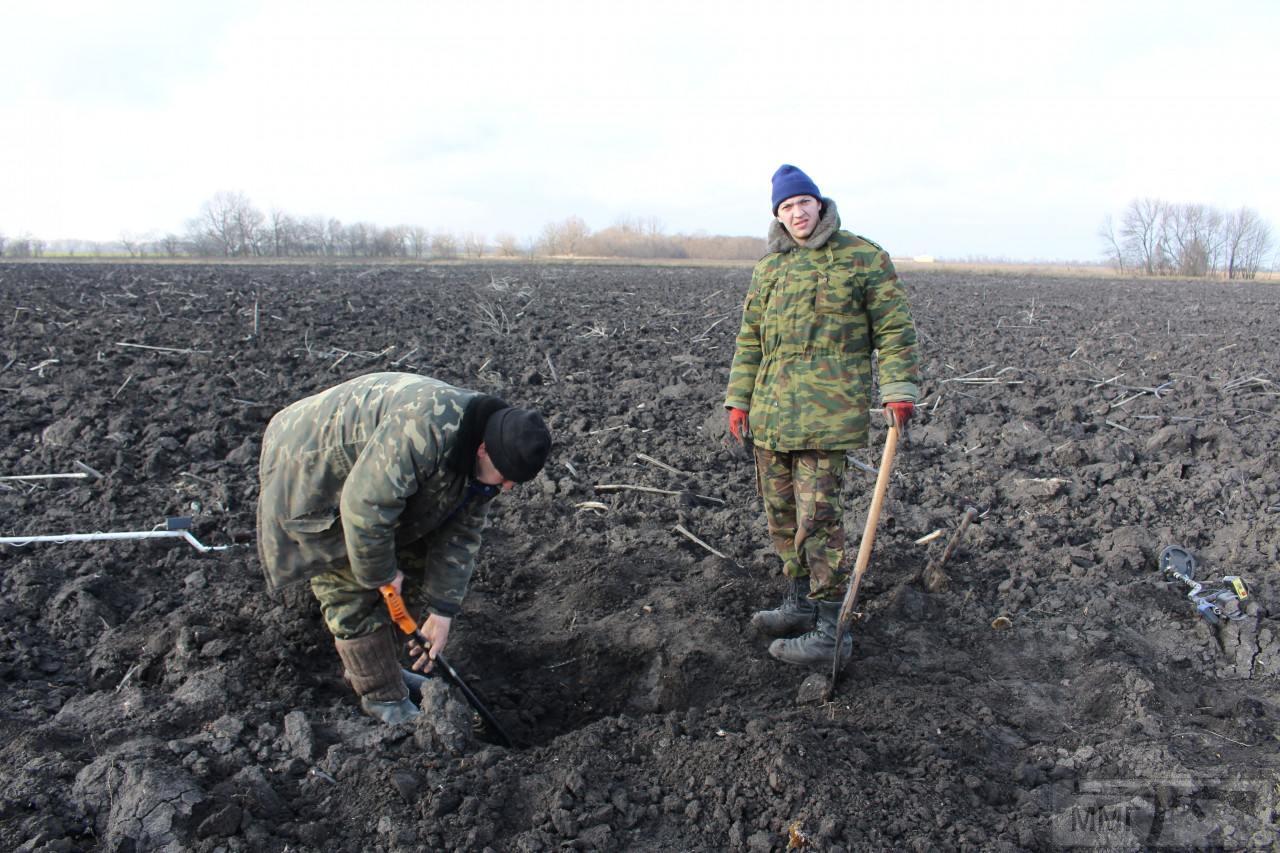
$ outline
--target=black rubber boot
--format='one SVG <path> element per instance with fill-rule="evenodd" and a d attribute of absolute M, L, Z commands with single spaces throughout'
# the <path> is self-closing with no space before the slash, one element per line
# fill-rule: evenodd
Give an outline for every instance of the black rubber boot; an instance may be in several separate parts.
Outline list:
<path fill-rule="evenodd" d="M 815 602 L 808 600 L 809 577 L 789 579 L 787 589 L 782 602 L 777 609 L 758 611 L 751 616 L 751 624 L 754 629 L 765 636 L 776 637 L 788 637 L 797 635 L 809 630 L 814 626 L 816 611 Z"/>
<path fill-rule="evenodd" d="M 836 627 L 842 602 L 823 602 L 816 604 L 817 613 L 816 624 L 813 630 L 796 638 L 775 640 L 769 647 L 770 655 L 783 662 L 798 665 L 831 665 L 834 661 Z M 852 650 L 852 636 L 847 632 L 843 638 L 842 657 L 847 658 Z"/>
<path fill-rule="evenodd" d="M 409 700 L 408 690 L 398 660 L 399 647 L 392 626 L 385 626 L 371 634 L 349 640 L 335 639 L 335 645 L 345 668 L 344 676 L 360 699 L 361 708 L 371 717 L 392 725 L 410 720 L 420 714 L 420 709 Z"/>

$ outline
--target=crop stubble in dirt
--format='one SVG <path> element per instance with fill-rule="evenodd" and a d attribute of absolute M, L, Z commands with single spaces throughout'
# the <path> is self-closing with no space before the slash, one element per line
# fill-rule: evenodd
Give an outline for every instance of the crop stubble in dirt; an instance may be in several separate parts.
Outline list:
<path fill-rule="evenodd" d="M 907 281 L 922 340 L 926 393 L 909 443 L 900 451 L 855 630 L 855 658 L 832 705 L 797 704 L 805 672 L 776 665 L 745 626 L 750 612 L 779 594 L 748 458 L 726 440 L 721 402 L 747 269 L 567 265 L 275 266 L 0 264 L 0 476 L 95 469 L 103 479 L 0 482 L 0 533 L 8 536 L 148 528 L 169 516 L 192 515 L 201 541 L 239 546 L 207 557 L 179 542 L 38 545 L 0 550 L 0 848 L 32 850 L 631 850 L 930 849 L 1023 850 L 1069 844 L 1215 843 L 1230 849 L 1274 844 L 1279 647 L 1272 615 L 1280 553 L 1280 466 L 1275 465 L 1280 289 L 1269 285 L 1081 280 L 912 272 Z M 258 436 L 279 406 L 352 375 L 387 368 L 422 372 L 544 409 L 558 444 L 544 474 L 499 502 L 450 655 L 523 746 L 495 747 L 448 688 L 433 683 L 417 726 L 388 731 L 359 716 L 309 596 L 266 597 L 252 547 Z M 1212 630 L 1155 571 L 1159 548 L 1175 541 L 1196 552 L 1204 574 L 1245 576 L 1256 596 L 1247 619 Z M 913 542 L 956 523 L 969 503 L 983 511 L 946 567 L 950 584 L 932 595 L 910 581 L 946 541 Z M 857 541 L 872 477 L 850 468 L 848 530 Z M 663 491 L 595 491 L 596 484 L 629 484 Z M 674 528 L 678 525 L 728 557 L 717 557 Z"/>

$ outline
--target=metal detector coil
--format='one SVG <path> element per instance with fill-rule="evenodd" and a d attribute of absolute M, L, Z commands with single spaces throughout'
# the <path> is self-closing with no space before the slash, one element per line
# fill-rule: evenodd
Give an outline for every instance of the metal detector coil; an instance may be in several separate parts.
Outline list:
<path fill-rule="evenodd" d="M 1249 598 L 1249 592 L 1243 580 L 1237 576 L 1225 576 L 1221 581 L 1229 586 L 1205 592 L 1203 584 L 1196 580 L 1196 562 L 1190 551 L 1180 546 L 1170 545 L 1163 550 L 1159 559 L 1159 570 L 1171 579 L 1181 583 L 1188 588 L 1187 597 L 1195 607 L 1196 613 L 1210 625 L 1217 626 L 1225 619 L 1233 621 L 1244 619 L 1247 615 L 1244 611 L 1242 602 Z"/>

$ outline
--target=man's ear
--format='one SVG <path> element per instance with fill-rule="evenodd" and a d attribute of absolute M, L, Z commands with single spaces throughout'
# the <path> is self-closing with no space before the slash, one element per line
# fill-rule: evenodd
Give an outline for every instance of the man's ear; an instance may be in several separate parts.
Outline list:
<path fill-rule="evenodd" d="M 478 446 L 476 452 L 477 458 L 489 459 L 489 456 L 485 442 L 482 441 Z"/>

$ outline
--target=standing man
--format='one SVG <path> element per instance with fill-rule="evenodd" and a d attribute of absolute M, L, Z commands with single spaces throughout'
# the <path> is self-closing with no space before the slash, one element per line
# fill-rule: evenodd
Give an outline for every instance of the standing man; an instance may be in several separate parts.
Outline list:
<path fill-rule="evenodd" d="M 430 611 L 417 637 L 428 652 L 417 657 L 412 669 L 427 671 L 448 640 L 452 617 L 458 613 L 473 570 L 491 500 L 499 493 L 534 478 L 544 466 L 552 436 L 537 411 L 511 407 L 503 400 L 422 376 L 400 373 L 375 373 L 352 379 L 288 406 L 273 417 L 265 433 L 261 452 L 257 542 L 269 592 L 308 579 L 345 669 L 345 676 L 367 714 L 392 725 L 414 717 L 420 711 L 408 698 L 407 681 L 419 678 L 399 667 L 400 631 L 392 622 L 378 588 L 391 583 L 413 606 Z"/>
<path fill-rule="evenodd" d="M 751 624 L 764 635 L 778 637 L 768 648 L 773 657 L 790 664 L 829 664 L 834 660 L 836 624 L 848 581 L 848 568 L 841 564 L 845 548 L 841 491 L 847 451 L 868 446 L 873 351 L 878 354 L 879 388 L 886 415 L 905 427 L 919 393 L 916 335 L 905 294 L 887 252 L 873 242 L 841 229 L 835 201 L 823 197 L 810 177 L 793 165 L 782 165 L 772 177 L 772 208 L 775 218 L 768 235 L 768 254 L 756 265 L 745 303 L 725 400 L 731 433 L 740 442 L 753 438 L 758 483 L 774 548 L 781 558 L 787 588 L 780 607 L 755 613 Z M 846 634 L 843 653 L 848 655 L 853 640 Z"/>

